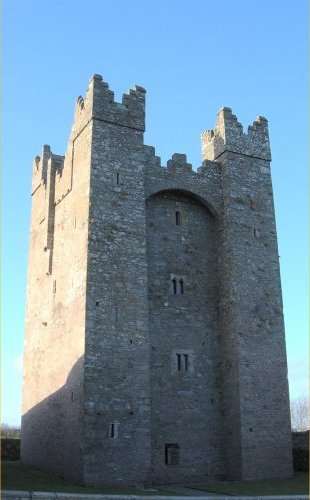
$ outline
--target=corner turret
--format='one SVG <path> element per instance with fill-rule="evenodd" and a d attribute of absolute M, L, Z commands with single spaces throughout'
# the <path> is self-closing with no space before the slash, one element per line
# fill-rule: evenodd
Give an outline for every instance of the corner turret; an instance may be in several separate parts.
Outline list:
<path fill-rule="evenodd" d="M 216 160 L 223 152 L 228 151 L 255 157 L 270 161 L 271 157 L 268 128 L 268 123 L 267 119 L 261 116 L 257 117 L 251 126 L 248 127 L 248 133 L 245 134 L 242 127 L 237 118 L 232 112 L 231 108 L 223 107 L 218 111 L 216 124 L 214 129 L 204 131 L 201 136 L 202 146 L 202 152 L 203 160 Z"/>
<path fill-rule="evenodd" d="M 73 139 L 91 119 L 96 119 L 108 123 L 130 128 L 144 133 L 145 127 L 145 97 L 146 91 L 143 87 L 136 85 L 123 95 L 121 104 L 114 100 L 114 92 L 109 89 L 108 83 L 104 81 L 102 76 L 98 74 L 94 74 L 89 81 L 88 88 L 86 92 L 85 97 L 79 96 L 76 103 L 74 124 L 71 137 Z"/>

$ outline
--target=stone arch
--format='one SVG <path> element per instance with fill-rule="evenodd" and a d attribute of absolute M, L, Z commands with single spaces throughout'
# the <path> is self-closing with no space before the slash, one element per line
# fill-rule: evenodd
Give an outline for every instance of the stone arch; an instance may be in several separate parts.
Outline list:
<path fill-rule="evenodd" d="M 153 192 L 149 193 L 146 199 L 146 203 L 150 198 L 170 193 L 182 195 L 186 197 L 190 198 L 194 200 L 198 203 L 204 206 L 212 216 L 216 218 L 218 217 L 218 213 L 213 204 L 202 195 L 191 190 L 183 189 L 172 187 L 173 188 L 168 188 L 157 190 Z"/>
<path fill-rule="evenodd" d="M 196 450 L 201 450 L 199 442 L 208 443 L 212 440 L 212 432 L 218 425 L 220 408 L 218 403 L 211 406 L 210 400 L 215 394 L 218 374 L 216 368 L 218 359 L 217 317 L 218 295 L 218 273 L 217 269 L 218 249 L 218 227 L 215 209 L 200 193 L 179 187 L 170 188 L 171 182 L 162 189 L 157 185 L 146 199 L 146 236 L 149 337 L 152 348 L 150 366 L 152 408 L 156 409 L 152 416 L 152 461 L 154 465 L 154 473 L 158 478 L 162 473 L 163 451 L 172 443 L 180 448 L 180 454 L 187 455 L 189 462 Z M 196 401 L 200 401 L 199 412 L 183 411 L 182 393 L 184 385 L 189 389 L 186 395 L 186 405 L 193 409 Z M 196 465 L 203 471 L 207 468 L 205 454 L 198 452 Z M 161 418 L 167 411 L 174 428 L 166 431 Z M 196 433 L 184 435 L 183 429 L 190 427 L 199 428 L 199 441 Z M 177 225 L 175 215 L 177 209 L 181 212 L 181 223 Z M 215 461 L 217 452 L 208 447 L 213 455 L 211 459 Z M 165 382 L 165 391 L 157 390 Z M 203 417 L 210 411 L 207 422 Z M 203 379 L 206 383 L 200 384 Z"/>

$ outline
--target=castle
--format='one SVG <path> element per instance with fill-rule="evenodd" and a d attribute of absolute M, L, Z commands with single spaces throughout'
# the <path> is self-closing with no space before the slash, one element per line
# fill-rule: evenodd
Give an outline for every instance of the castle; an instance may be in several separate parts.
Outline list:
<path fill-rule="evenodd" d="M 122 103 L 115 102 L 113 93 L 100 75 L 93 75 L 85 96 L 77 99 L 74 122 L 65 156 L 55 155 L 47 145 L 34 161 L 32 184 L 32 211 L 27 299 L 21 456 L 24 462 L 86 484 L 184 483 L 212 479 L 251 479 L 288 477 L 292 474 L 291 441 L 287 371 L 279 264 L 270 167 L 271 159 L 267 120 L 260 115 L 245 132 L 230 108 L 220 108 L 215 128 L 202 134 L 203 163 L 195 172 L 184 154 L 174 154 L 164 168 L 153 148 L 142 143 L 145 124 L 145 90 L 137 85 L 123 96 Z"/>

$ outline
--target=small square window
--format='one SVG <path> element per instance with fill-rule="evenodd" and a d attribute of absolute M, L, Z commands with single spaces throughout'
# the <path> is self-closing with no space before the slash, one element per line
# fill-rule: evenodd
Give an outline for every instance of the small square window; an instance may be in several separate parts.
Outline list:
<path fill-rule="evenodd" d="M 185 291 L 184 282 L 184 278 L 179 276 L 171 275 L 170 274 L 171 282 L 171 293 L 174 295 L 184 295 Z"/>
<path fill-rule="evenodd" d="M 180 372 L 188 372 L 189 370 L 189 354 L 185 353 L 176 353 L 177 361 L 177 371 Z"/>
<path fill-rule="evenodd" d="M 172 351 L 171 356 L 171 372 L 176 374 L 183 375 L 189 375 L 194 373 L 194 354 L 192 350 L 185 350 L 177 349 Z"/>

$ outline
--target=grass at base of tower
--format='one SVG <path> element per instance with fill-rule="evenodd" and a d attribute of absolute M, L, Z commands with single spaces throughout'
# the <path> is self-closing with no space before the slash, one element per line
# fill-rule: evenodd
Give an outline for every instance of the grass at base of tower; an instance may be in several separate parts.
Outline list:
<path fill-rule="evenodd" d="M 192 489 L 204 490 L 213 493 L 219 493 L 231 495 L 288 495 L 309 494 L 309 474 L 305 472 L 295 472 L 294 477 L 289 479 L 272 479 L 256 481 L 225 481 L 200 484 L 196 484 L 191 486 Z"/>
<path fill-rule="evenodd" d="M 41 491 L 73 493 L 104 493 L 109 494 L 113 493 L 117 494 L 148 495 L 154 494 L 154 490 L 149 492 L 143 488 L 131 487 L 109 487 L 101 486 L 95 487 L 78 485 L 65 480 L 55 474 L 45 472 L 23 464 L 19 461 L 1 461 L 1 476 L 2 480 L 1 489 L 6 490 Z M 174 495 L 174 493 L 168 492 L 164 492 L 167 496 Z"/>
<path fill-rule="evenodd" d="M 309 474 L 301 472 L 296 473 L 292 479 L 255 481 L 218 482 L 189 485 L 183 488 L 174 485 L 155 487 L 149 490 L 147 489 L 131 487 L 88 487 L 71 483 L 54 474 L 44 472 L 32 467 L 27 466 L 18 461 L 2 461 L 1 466 L 2 490 L 50 491 L 78 493 L 106 493 L 144 495 L 158 495 L 173 496 L 177 494 L 180 496 L 186 496 L 186 489 L 191 490 L 192 494 L 196 490 L 211 493 L 233 495 L 289 495 L 308 494 L 309 490 Z"/>

